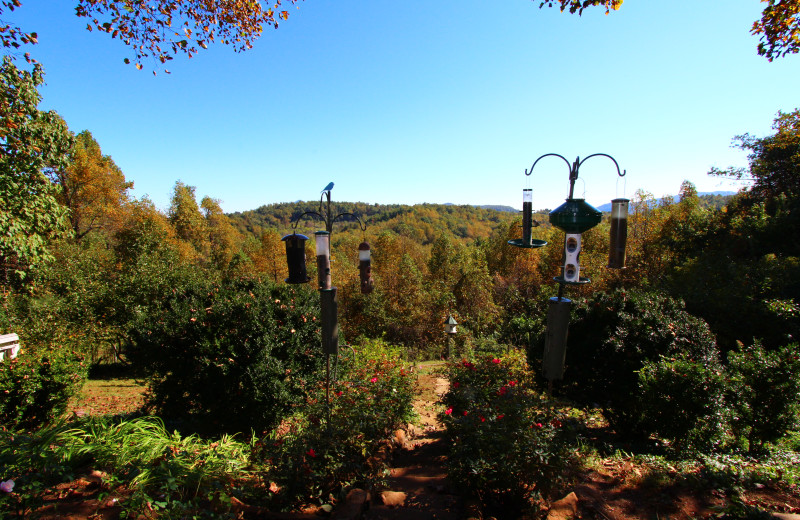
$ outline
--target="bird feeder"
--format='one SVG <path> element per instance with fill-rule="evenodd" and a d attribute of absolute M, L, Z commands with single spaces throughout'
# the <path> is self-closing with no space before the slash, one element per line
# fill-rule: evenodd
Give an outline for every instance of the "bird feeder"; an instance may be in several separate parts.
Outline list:
<path fill-rule="evenodd" d="M 449 315 L 445 323 L 445 332 L 450 335 L 455 335 L 457 332 L 457 327 L 458 323 L 456 321 L 452 316 L 453 315 Z"/>
<path fill-rule="evenodd" d="M 316 252 L 318 275 L 319 290 L 327 289 L 331 289 L 330 245 L 330 233 L 326 231 L 317 231 L 315 234 Z"/>
<path fill-rule="evenodd" d="M 371 274 L 371 249 L 369 244 L 365 241 L 358 245 L 361 294 L 368 294 L 372 292 L 374 285 L 374 281 Z"/>
<path fill-rule="evenodd" d="M 582 199 L 567 199 L 565 203 L 554 210 L 548 215 L 551 225 L 566 232 L 564 260 L 561 277 L 555 277 L 556 282 L 570 284 L 578 284 L 589 283 L 589 278 L 580 278 L 580 263 L 579 259 L 581 250 L 581 234 L 597 225 L 602 217 L 602 213 Z"/>
<path fill-rule="evenodd" d="M 532 238 L 532 229 L 533 225 L 532 216 L 532 189 L 526 187 L 523 191 L 523 200 L 522 221 L 523 235 L 521 239 L 508 240 L 508 244 L 518 247 L 525 248 L 538 248 L 547 245 L 547 241 Z"/>
<path fill-rule="evenodd" d="M 320 289 L 321 312 L 320 317 L 323 353 L 327 355 L 338 355 L 339 334 L 338 315 L 338 297 L 336 287 L 325 289 Z"/>
<path fill-rule="evenodd" d="M 543 376 L 550 381 L 563 379 L 570 310 L 572 301 L 562 297 L 552 297 L 549 301 L 549 306 L 547 318 L 547 328 L 543 361 Z"/>
<path fill-rule="evenodd" d="M 570 198 L 563 204 L 549 213 L 549 220 L 552 225 L 568 234 L 580 234 L 594 227 L 601 222 L 602 212 L 590 205 L 583 199 L 574 199 Z"/>
<path fill-rule="evenodd" d="M 294 233 L 285 236 L 281 239 L 286 243 L 286 251 L 289 276 L 285 281 L 290 284 L 299 284 L 306 283 L 311 279 L 307 275 L 305 249 L 305 242 L 310 238 L 301 234 Z"/>
<path fill-rule="evenodd" d="M 620 198 L 612 200 L 612 204 L 610 220 L 610 238 L 609 257 L 608 268 L 621 269 L 625 267 L 626 255 L 627 225 L 627 220 L 629 208 L 629 199 Z"/>

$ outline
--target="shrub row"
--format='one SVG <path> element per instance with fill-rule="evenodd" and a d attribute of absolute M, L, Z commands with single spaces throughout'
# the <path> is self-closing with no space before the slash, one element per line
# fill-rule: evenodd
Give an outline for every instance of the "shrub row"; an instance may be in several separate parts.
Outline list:
<path fill-rule="evenodd" d="M 724 364 L 713 337 L 705 322 L 688 314 L 680 302 L 663 295 L 638 290 L 626 291 L 619 290 L 611 293 L 599 293 L 578 305 L 574 311 L 569 333 L 565 377 L 561 387 L 564 394 L 582 405 L 602 408 L 612 427 L 623 436 L 643 438 L 653 434 L 672 440 L 678 450 L 747 449 L 752 452 L 760 450 L 765 442 L 777 440 L 796 424 L 798 405 L 800 401 L 800 364 L 796 343 L 769 351 L 757 343 L 729 352 Z"/>
<path fill-rule="evenodd" d="M 368 485 L 386 476 L 385 462 L 372 456 L 394 430 L 414 420 L 412 402 L 417 374 L 402 363 L 399 350 L 377 342 L 355 348 L 358 356 L 343 358 L 337 380 L 330 388 L 330 408 L 327 404 L 325 385 L 314 384 L 302 404 L 264 436 L 252 436 L 249 443 L 227 436 L 212 439 L 172 432 L 156 417 L 128 418 L 88 418 L 70 423 L 56 422 L 31 433 L 18 433 L 0 429 L 0 482 L 13 482 L 12 492 L 0 491 L 0 517 L 15 514 L 22 518 L 39 508 L 54 485 L 72 480 L 83 471 L 98 470 L 103 477 L 101 494 L 118 496 L 124 514 L 131 518 L 156 514 L 160 518 L 234 518 L 242 512 L 235 503 L 265 507 L 269 510 L 294 509 L 303 504 L 332 503 L 354 485 Z M 121 484 L 127 490 L 119 494 Z"/>

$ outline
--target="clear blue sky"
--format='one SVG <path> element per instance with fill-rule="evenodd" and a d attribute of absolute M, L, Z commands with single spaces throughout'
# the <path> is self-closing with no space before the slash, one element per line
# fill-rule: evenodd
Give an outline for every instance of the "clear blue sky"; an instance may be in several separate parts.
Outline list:
<path fill-rule="evenodd" d="M 41 108 L 59 111 L 75 133 L 87 128 L 135 185 L 134 196 L 148 196 L 164 210 L 177 179 L 196 187 L 198 198 L 208 195 L 221 200 L 224 211 L 243 211 L 268 203 L 316 199 L 327 182 L 334 181 L 333 200 L 393 203 L 505 204 L 520 208 L 522 187 L 534 188 L 534 208 L 556 208 L 568 194 L 568 165 L 557 159 L 545 159 L 527 180 L 523 172 L 543 153 L 558 153 L 570 160 L 599 152 L 613 155 L 629 175 L 618 184 L 612 161 L 596 157 L 585 163 L 575 192 L 597 206 L 642 188 L 658 196 L 676 193 L 684 178 L 694 182 L 700 191 L 733 190 L 737 187 L 706 175 L 711 166 L 746 165 L 746 153 L 729 146 L 737 134 L 768 135 L 776 113 L 800 107 L 800 54 L 770 62 L 756 54 L 757 39 L 748 33 L 763 4 L 756 0 L 626 0 L 620 11 L 605 15 L 603 9 L 589 10 L 581 17 L 538 7 L 539 0 L 391 2 L 385 0 L 305 1 L 290 9 L 291 17 L 276 30 L 268 29 L 249 52 L 237 53 L 227 46 L 215 46 L 191 59 L 179 57 L 168 65 L 171 75 L 138 70 L 122 62 L 133 53 L 110 35 L 86 31 L 86 20 L 74 17 L 74 0 L 22 0 L 22 7 L 3 19 L 39 33 L 39 44 L 29 50 L 47 70 Z"/>

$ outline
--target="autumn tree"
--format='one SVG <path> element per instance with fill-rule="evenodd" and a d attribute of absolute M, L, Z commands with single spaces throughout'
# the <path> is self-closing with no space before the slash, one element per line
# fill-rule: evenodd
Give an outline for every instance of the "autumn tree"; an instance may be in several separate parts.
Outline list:
<path fill-rule="evenodd" d="M 61 188 L 59 199 L 70 211 L 69 220 L 76 238 L 80 239 L 89 233 L 107 226 L 109 222 L 119 218 L 121 206 L 129 200 L 127 191 L 133 187 L 133 182 L 127 181 L 123 173 L 110 156 L 103 155 L 100 146 L 88 130 L 84 130 L 76 136 L 75 143 L 69 155 L 69 163 L 67 167 L 53 171 L 54 180 Z"/>
<path fill-rule="evenodd" d="M 464 318 L 463 322 L 474 334 L 484 334 L 491 331 L 495 326 L 501 310 L 494 302 L 492 280 L 485 257 L 479 249 L 472 248 L 461 255 L 458 270 L 458 280 L 453 288 L 453 293 L 459 314 Z"/>
<path fill-rule="evenodd" d="M 796 109 L 792 112 L 779 112 L 773 122 L 772 129 L 776 132 L 772 135 L 759 138 L 746 133 L 734 138 L 734 146 L 749 152 L 748 156 L 749 168 L 730 167 L 725 170 L 714 168 L 710 171 L 711 175 L 751 180 L 753 184 L 750 190 L 750 196 L 769 203 L 782 195 L 793 198 L 800 198 L 800 109 Z"/>
<path fill-rule="evenodd" d="M 174 230 L 166 216 L 159 211 L 151 200 L 144 198 L 132 201 L 125 207 L 124 224 L 114 235 L 115 252 L 119 261 L 124 264 L 135 264 L 139 258 L 168 247 L 176 250 L 178 241 Z"/>
<path fill-rule="evenodd" d="M 164 64 L 180 54 L 191 57 L 214 42 L 229 45 L 238 52 L 250 49 L 266 27 L 278 27 L 280 20 L 288 20 L 289 12 L 281 6 L 282 0 L 277 0 L 273 2 L 251 1 L 236 1 L 216 2 L 201 0 L 145 0 L 133 2 L 129 0 L 76 0 L 75 15 L 88 21 L 86 28 L 90 31 L 96 30 L 122 42 L 133 51 L 135 67 L 142 69 L 144 60 L 152 60 Z M 37 33 L 26 32 L 19 27 L 0 21 L 0 43 L 5 47 L 19 48 L 23 44 L 37 43 Z M 0 16 L 22 6 L 22 0 L 1 0 L 0 5 Z M 283 0 L 293 5 L 298 0 Z M 125 58 L 124 63 L 131 63 L 131 59 Z"/>
<path fill-rule="evenodd" d="M 31 71 L 19 70 L 10 58 L 5 57 L 0 68 L 0 258 L 6 283 L 10 272 L 24 278 L 26 266 L 34 265 L 52 258 L 48 248 L 49 239 L 67 234 L 68 226 L 67 210 L 58 203 L 59 189 L 44 175 L 47 169 L 65 168 L 72 141 L 72 136 L 63 120 L 54 112 L 41 112 L 37 107 L 41 99 L 37 89 L 43 82 L 43 70 L 37 63 Z"/>
<path fill-rule="evenodd" d="M 751 32 L 761 37 L 758 46 L 758 53 L 770 60 L 790 54 L 794 54 L 800 52 L 800 0 L 762 0 L 767 6 L 763 11 L 760 20 L 754 22 Z"/>
<path fill-rule="evenodd" d="M 192 246 L 197 254 L 203 259 L 209 258 L 210 246 L 208 239 L 208 225 L 197 203 L 195 196 L 196 187 L 187 185 L 178 180 L 174 186 L 170 207 L 168 211 L 168 218 L 179 238 Z"/>
<path fill-rule="evenodd" d="M 76 15 L 87 20 L 86 30 L 103 33 L 121 41 L 133 51 L 134 59 L 124 58 L 124 63 L 134 63 L 140 70 L 147 59 L 162 65 L 182 54 L 190 58 L 211 44 L 218 43 L 231 46 L 238 52 L 249 50 L 267 27 L 278 27 L 279 21 L 288 19 L 289 13 L 281 3 L 294 4 L 299 0 L 275 0 L 268 2 L 261 0 L 216 2 L 201 0 L 76 0 Z M 770 60 L 800 51 L 800 0 L 761 0 L 767 4 L 760 19 L 754 23 L 751 32 L 761 37 L 757 52 Z M 621 8 L 623 0 L 537 0 L 540 7 L 557 7 L 562 11 L 581 15 L 585 9 L 592 7 L 605 8 L 606 14 Z M 25 31 L 15 25 L 0 21 L 0 44 L 8 48 L 19 48 L 23 45 L 37 43 L 38 33 Z M 0 0 L 0 16 L 22 6 L 22 0 Z"/>
<path fill-rule="evenodd" d="M 205 216 L 212 263 L 219 269 L 224 269 L 229 266 L 234 256 L 239 250 L 239 245 L 241 242 L 241 238 L 239 234 L 233 226 L 230 220 L 223 212 L 219 204 L 219 200 L 206 196 L 201 200 L 201 207 Z"/>

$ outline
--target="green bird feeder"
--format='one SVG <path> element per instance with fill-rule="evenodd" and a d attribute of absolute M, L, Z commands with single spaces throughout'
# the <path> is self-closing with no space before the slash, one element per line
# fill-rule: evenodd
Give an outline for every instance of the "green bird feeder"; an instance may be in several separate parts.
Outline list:
<path fill-rule="evenodd" d="M 580 234 L 594 227 L 601 222 L 602 212 L 590 205 L 583 199 L 574 199 L 570 198 L 563 204 L 549 213 L 549 221 L 555 227 L 569 234 Z"/>

